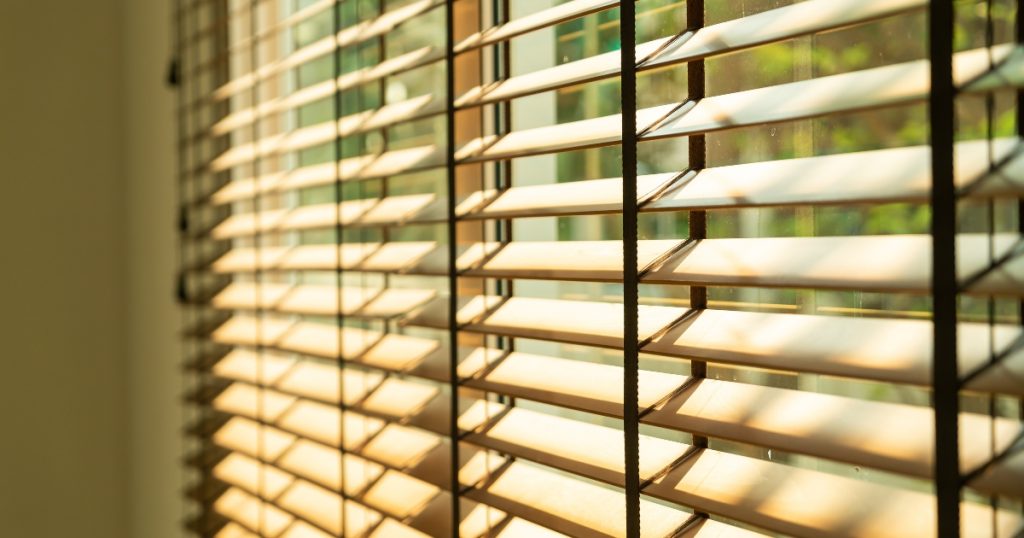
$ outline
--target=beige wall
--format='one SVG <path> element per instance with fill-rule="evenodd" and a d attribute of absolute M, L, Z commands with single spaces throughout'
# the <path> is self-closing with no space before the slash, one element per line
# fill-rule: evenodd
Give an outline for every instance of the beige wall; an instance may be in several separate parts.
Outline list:
<path fill-rule="evenodd" d="M 178 407 L 180 389 L 174 328 L 177 320 L 171 300 L 174 260 L 173 98 L 161 86 L 169 45 L 169 2 L 144 0 L 36 0 L 3 2 L 0 15 L 0 347 L 0 537 L 180 537 Z"/>
<path fill-rule="evenodd" d="M 130 537 L 155 538 L 181 536 L 181 462 L 182 442 L 180 437 L 182 384 L 180 366 L 181 358 L 177 333 L 181 320 L 175 307 L 173 291 L 177 264 L 176 209 L 175 96 L 166 85 L 166 67 L 172 51 L 171 0 L 121 0 L 123 23 L 122 124 L 126 214 L 126 340 L 129 441 L 131 462 L 129 480 Z"/>

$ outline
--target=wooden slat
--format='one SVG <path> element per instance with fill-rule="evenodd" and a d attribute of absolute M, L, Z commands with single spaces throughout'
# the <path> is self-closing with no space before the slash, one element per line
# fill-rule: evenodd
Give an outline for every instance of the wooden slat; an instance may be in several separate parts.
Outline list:
<path fill-rule="evenodd" d="M 295 477 L 272 466 L 263 465 L 257 460 L 234 451 L 212 468 L 212 475 L 223 482 L 240 487 L 261 497 L 273 499 L 278 496 L 293 483 Z"/>
<path fill-rule="evenodd" d="M 371 19 L 360 22 L 347 27 L 340 31 L 336 37 L 338 47 L 349 47 L 376 37 L 384 35 L 416 17 L 444 4 L 444 1 L 432 0 L 418 0 L 385 12 Z"/>
<path fill-rule="evenodd" d="M 655 474 L 653 483 L 645 488 L 646 493 L 701 510 L 795 536 L 928 536 L 936 517 L 923 515 L 935 509 L 933 496 L 706 449 L 701 450 L 673 468 L 670 464 L 691 449 L 682 443 L 640 436 L 641 473 L 672 469 L 664 476 Z M 517 456 L 574 473 L 597 478 L 621 473 L 622 431 L 614 428 L 576 423 L 571 420 L 515 408 L 509 413 L 478 427 L 480 433 L 469 436 L 470 441 L 492 446 Z M 1011 511 L 998 511 L 993 515 L 990 507 L 964 502 L 961 507 L 966 535 L 984 535 L 995 520 L 1000 536 L 1009 536 L 1020 527 L 1021 516 Z M 541 476 L 510 476 L 507 470 L 492 483 L 496 485 L 508 479 L 507 487 L 512 490 L 528 487 Z M 529 508 L 541 508 L 559 501 L 545 499 Z M 602 510 L 592 510 L 593 518 L 608 514 Z M 652 531 L 652 536 L 665 535 Z M 908 518 L 907 514 L 922 515 Z"/>
<path fill-rule="evenodd" d="M 637 111 L 637 124 L 641 139 L 649 140 L 703 133 L 744 126 L 789 121 L 883 107 L 923 102 L 929 93 L 928 61 L 921 60 L 704 98 L 699 101 L 658 106 Z M 479 162 L 528 156 L 618 143 L 621 139 L 619 114 L 512 132 L 502 136 L 488 135 L 471 141 L 457 150 L 456 157 L 460 162 Z M 999 46 L 992 49 L 976 49 L 954 55 L 955 81 L 961 85 L 967 84 L 988 72 L 990 53 L 997 62 L 1011 56 L 1012 46 Z M 1017 84 L 1017 78 L 1006 77 L 1001 80 L 1008 84 Z M 973 86 L 965 89 L 981 91 Z"/>
<path fill-rule="evenodd" d="M 752 163 L 703 169 L 696 173 L 658 174 L 637 177 L 642 212 L 804 205 L 910 202 L 927 202 L 930 190 L 930 148 L 926 146 L 908 147 Z M 504 191 L 480 191 L 469 197 L 460 206 L 458 214 L 462 219 L 492 219 L 541 216 L 561 216 L 621 212 L 621 177 L 509 188 Z M 990 171 L 990 144 L 983 140 L 958 143 L 956 147 L 957 184 L 968 198 L 999 197 L 1017 197 L 1024 194 L 1024 156 L 1017 138 L 1003 138 L 994 140 L 991 149 L 993 160 L 1002 164 Z M 675 181 L 656 195 L 660 188 L 678 177 Z"/>
<path fill-rule="evenodd" d="M 339 204 L 318 204 L 301 206 L 286 210 L 269 210 L 256 213 L 235 213 L 211 229 L 210 236 L 215 239 L 228 239 L 252 236 L 257 233 L 267 234 L 321 228 L 331 228 L 340 225 L 348 227 L 398 225 L 409 223 L 435 223 L 444 221 L 444 200 L 435 194 L 420 194 L 396 196 L 378 199 L 366 199 L 345 201 Z"/>
<path fill-rule="evenodd" d="M 736 51 L 755 46 L 861 23 L 924 7 L 926 2 L 919 0 L 812 0 L 701 28 L 694 32 L 687 32 L 676 38 L 663 38 L 637 45 L 636 60 L 638 70 L 662 67 Z M 534 72 L 518 75 L 491 85 L 475 87 L 459 97 L 456 101 L 458 107 L 474 106 L 519 97 L 612 76 L 620 72 L 620 55 L 617 50 Z M 481 40 L 484 36 L 477 34 L 466 41 L 467 45 L 474 39 Z"/>
<path fill-rule="evenodd" d="M 294 446 L 278 459 L 276 464 L 296 475 L 337 491 L 342 489 L 343 481 L 346 495 L 354 496 L 363 490 L 383 473 L 383 468 L 379 465 L 352 454 L 346 453 L 343 458 L 338 449 L 306 439 L 298 439 Z M 344 458 L 344 473 L 342 475 L 341 464 Z"/>
<path fill-rule="evenodd" d="M 446 473 L 430 473 L 435 481 L 426 483 L 399 472 L 394 469 L 384 472 L 375 464 L 350 453 L 346 455 L 349 480 L 356 484 L 346 484 L 346 491 L 355 492 L 370 484 L 381 488 L 368 490 L 358 500 L 393 517 L 398 517 L 402 510 L 417 509 L 416 495 L 410 495 L 410 489 L 430 494 L 446 486 Z M 319 483 L 337 481 L 337 476 L 330 473 L 332 469 L 337 469 L 338 451 L 308 440 L 299 440 L 293 449 L 277 460 L 277 465 L 290 470 L 295 469 L 299 475 Z M 498 525 L 504 515 L 501 511 L 464 500 L 464 512 L 467 516 L 460 526 L 465 536 L 481 536 Z M 394 437 L 363 450 L 398 465 L 405 465 L 412 461 L 421 461 L 418 467 L 431 466 L 432 456 L 422 459 L 407 452 L 417 444 L 399 442 L 410 438 Z M 472 454 L 480 454 L 467 445 L 463 452 L 469 455 L 464 475 L 468 480 L 473 474 L 496 471 L 504 459 L 497 456 L 488 457 L 491 462 L 480 465 L 480 459 Z M 511 532 L 503 532 L 497 536 L 522 536 L 515 531 L 537 531 L 532 536 L 559 536 L 528 521 L 514 518 L 508 523 L 515 526 Z M 424 508 L 409 522 L 409 526 L 427 530 L 432 535 L 443 534 L 429 525 L 436 525 L 428 508 Z M 448 504 L 447 493 L 440 493 L 433 504 L 440 506 Z M 408 454 L 397 459 L 382 452 L 384 448 Z M 281 435 L 285 434 L 270 426 L 259 426 L 251 422 L 253 429 L 258 427 Z M 440 453 L 447 454 L 447 449 L 437 450 L 427 449 L 431 454 Z M 592 486 L 578 482 L 585 490 L 594 491 Z M 375 480 L 379 476 L 385 476 L 389 483 Z M 431 441 L 429 447 L 443 448 Z M 334 459 L 333 467 L 326 458 Z M 382 432 L 375 441 L 386 435 Z"/>
<path fill-rule="evenodd" d="M 295 435 L 273 428 L 263 427 L 258 423 L 240 416 L 234 416 L 214 433 L 212 438 L 214 443 L 228 449 L 258 457 L 274 460 L 290 449 L 296 441 Z"/>
<path fill-rule="evenodd" d="M 327 531 L 334 535 L 357 536 L 364 534 L 381 520 L 381 514 L 354 502 L 343 502 L 340 496 L 326 489 L 308 482 L 299 480 L 278 499 L 276 504 Z"/>
<path fill-rule="evenodd" d="M 258 81 L 266 79 L 331 53 L 344 46 L 350 46 L 383 34 L 443 3 L 435 0 L 421 0 L 382 14 L 374 19 L 350 26 L 335 35 L 328 36 L 294 51 L 275 62 L 264 62 L 256 70 L 237 77 L 214 90 L 211 95 L 214 100 L 223 100 L 252 87 Z"/>
<path fill-rule="evenodd" d="M 512 463 L 491 481 L 477 489 L 469 491 L 465 496 L 571 536 L 590 537 L 624 536 L 625 530 L 625 500 L 621 490 L 612 490 L 517 461 Z M 641 499 L 641 536 L 664 537 L 681 526 L 689 517 L 686 512 Z M 460 480 L 464 483 L 476 483 L 486 478 L 488 474 L 474 472 L 475 462 L 471 462 L 460 471 Z"/>
<path fill-rule="evenodd" d="M 434 290 L 423 289 L 348 287 L 339 288 L 327 285 L 298 285 L 234 282 L 213 297 L 211 303 L 214 308 L 230 310 L 256 309 L 310 315 L 342 315 L 352 317 L 379 318 L 390 318 L 406 314 L 433 298 L 436 294 Z M 262 295 L 258 303 L 256 295 Z"/>
<path fill-rule="evenodd" d="M 676 240 L 642 240 L 638 242 L 638 263 L 642 283 L 830 289 L 875 292 L 929 293 L 930 287 L 931 236 L 922 235 L 710 239 L 691 242 Z M 459 265 L 466 276 L 497 278 L 622 282 L 622 251 L 620 241 L 515 241 L 505 245 L 479 265 Z M 977 294 L 1018 296 L 1024 293 L 1024 257 L 1014 254 L 1020 250 L 1021 239 L 1015 235 L 963 234 L 957 237 L 958 272 L 965 280 L 985 272 L 984 276 L 964 291 Z M 998 263 L 1009 255 L 1010 260 Z M 994 264 L 997 268 L 985 273 Z"/>
<path fill-rule="evenodd" d="M 724 95 L 705 98 L 688 110 L 681 110 L 643 137 L 649 139 L 709 132 L 733 127 L 794 120 L 922 101 L 930 93 L 929 64 L 927 60 L 909 62 Z M 955 54 L 953 58 L 954 82 L 962 86 L 981 76 L 989 70 L 989 55 L 997 62 L 1009 56 L 1013 48 L 1009 46 L 998 46 L 991 49 L 976 49 Z M 1007 78 L 1008 83 L 1016 81 Z"/>
<path fill-rule="evenodd" d="M 704 449 L 646 488 L 646 493 L 675 502 L 698 507 L 709 512 L 793 536 L 817 536 L 884 537 L 931 536 L 935 534 L 935 501 L 933 495 L 902 490 L 862 481 Z M 1019 531 L 1021 523 L 1019 514 L 966 502 L 961 504 L 961 527 L 963 536 L 1012 536 Z"/>
<path fill-rule="evenodd" d="M 615 482 L 621 475 L 621 458 L 615 457 L 622 444 L 608 441 L 594 442 L 593 436 L 621 436 L 621 431 L 582 424 L 573 424 L 566 419 L 536 416 L 535 412 L 517 409 L 508 414 L 500 414 L 492 405 L 479 402 L 460 415 L 460 426 L 474 432 L 467 440 L 588 476 Z M 747 521 L 756 520 L 767 528 L 782 529 L 797 535 L 813 535 L 814 531 L 844 535 L 843 527 L 835 527 L 833 523 L 817 521 L 809 524 L 801 519 L 794 519 L 787 504 L 777 504 L 772 497 L 780 494 L 776 492 L 765 498 L 765 492 L 740 493 L 727 491 L 708 494 L 699 490 L 711 486 L 705 480 L 691 486 L 698 491 L 660 487 L 657 479 L 649 492 L 670 500 L 688 499 L 686 504 L 698 507 L 716 507 L 711 512 Z M 909 493 L 831 476 L 719 453 L 705 451 L 696 458 L 733 458 L 732 465 L 767 465 L 761 472 L 776 475 L 777 481 L 783 484 L 794 478 L 804 486 L 822 488 L 821 491 L 849 491 L 853 484 L 859 487 L 843 499 L 847 503 L 855 503 L 858 495 L 866 495 L 860 502 L 881 496 L 894 502 L 911 503 L 919 509 L 932 502 L 929 496 Z M 486 497 L 498 507 L 556 528 L 573 529 L 565 523 L 588 517 L 585 513 L 557 512 L 559 507 L 539 503 L 535 506 L 517 495 L 524 495 L 515 481 L 497 487 L 506 476 L 507 470 L 488 485 Z M 683 445 L 646 437 L 641 446 L 648 447 L 646 472 L 653 476 L 678 458 L 687 448 Z M 965 512 L 970 520 L 980 520 L 983 508 L 965 504 Z M 762 506 L 766 501 L 777 507 L 775 511 L 747 513 L 751 505 Z M 1019 523 L 1010 515 L 999 513 L 1001 524 L 1006 526 Z M 875 512 L 866 524 L 876 530 L 885 526 L 875 523 Z M 536 428 L 552 420 L 559 423 L 557 428 Z M 722 495 L 729 496 L 732 501 L 723 508 Z M 594 452 L 594 446 L 605 447 L 605 452 Z M 554 508 L 557 518 L 545 517 Z M 379 446 L 406 446 L 389 442 Z M 725 483 L 719 482 L 714 488 L 723 488 Z M 472 465 L 467 465 L 466 473 L 472 471 Z M 782 496 L 797 494 L 783 491 Z M 587 522 L 590 529 L 594 528 L 593 522 Z M 841 484 L 828 484 L 836 480 Z M 976 521 L 968 524 L 980 526 Z M 562 484 L 560 488 L 573 487 Z M 881 514 L 883 520 L 890 516 Z"/>
<path fill-rule="evenodd" d="M 553 6 L 487 29 L 473 34 L 456 44 L 454 48 L 455 53 L 460 53 L 509 39 L 533 31 L 565 22 L 614 7 L 620 3 L 616 0 L 574 0 Z"/>
<path fill-rule="evenodd" d="M 262 350 L 258 353 L 248 349 L 234 348 L 214 364 L 211 370 L 214 375 L 227 379 L 243 381 L 253 384 L 270 385 L 276 383 L 285 374 L 296 365 L 296 358 L 269 350 Z"/>
<path fill-rule="evenodd" d="M 932 324 L 928 321 L 732 311 L 708 309 L 688 314 L 686 308 L 640 305 L 639 336 L 641 340 L 652 339 L 641 348 L 642 352 L 779 370 L 823 374 L 926 386 L 930 384 Z M 458 321 L 465 331 L 622 349 L 622 306 L 615 303 L 526 298 L 476 297 L 460 300 Z M 998 352 L 1008 349 L 1021 334 L 1020 327 L 1008 325 L 989 326 L 982 323 L 961 323 L 959 327 L 960 367 L 962 376 L 989 361 L 990 336 L 996 338 L 992 348 Z M 412 325 L 440 328 L 447 327 L 446 305 L 438 300 L 408 321 Z M 986 391 L 1008 388 L 1016 395 L 1024 395 L 1024 388 L 991 378 L 978 378 L 972 386 L 973 390 Z M 1014 349 L 1008 361 L 1017 365 L 1024 350 Z"/>
<path fill-rule="evenodd" d="M 296 520 L 281 536 L 281 538 L 333 538 L 332 535 L 317 528 L 301 520 Z"/>
<path fill-rule="evenodd" d="M 678 390 L 689 382 L 686 376 L 641 370 L 639 404 L 643 423 L 795 453 L 806 454 L 921 477 L 932 476 L 933 413 L 930 408 L 870 401 L 708 379 L 689 385 L 685 391 Z M 506 356 L 498 350 L 477 349 L 460 364 L 460 375 L 469 378 L 465 385 L 505 395 L 622 418 L 622 367 L 514 352 Z M 1001 452 L 1020 434 L 1020 423 L 1006 419 L 991 420 L 986 416 L 964 413 L 961 417 L 961 460 L 965 474 L 988 460 L 992 446 Z M 996 442 L 990 442 L 991 434 L 996 433 Z"/>
<path fill-rule="evenodd" d="M 338 137 L 346 137 L 392 126 L 400 123 L 418 120 L 444 112 L 444 102 L 429 94 L 386 105 L 376 109 L 347 115 L 339 119 L 264 137 L 258 141 L 233 146 L 211 160 L 208 169 L 214 172 L 223 171 L 254 160 L 297 151 L 334 141 Z M 288 112 L 295 109 L 282 106 L 267 106 L 258 108 L 259 112 L 236 116 L 234 120 L 218 123 L 220 129 L 245 127 L 257 118 Z M 286 103 L 301 106 L 309 103 L 296 99 Z M 226 197 L 222 195 L 217 198 L 222 204 Z"/>
<path fill-rule="evenodd" d="M 241 525 L 234 522 L 230 522 L 214 534 L 215 538 L 258 538 L 260 536 L 247 530 Z"/>
<path fill-rule="evenodd" d="M 931 183 L 930 149 L 927 145 L 753 163 L 705 169 L 681 181 L 645 206 L 648 211 L 794 205 L 906 202 L 927 202 Z M 1024 158 L 1018 138 L 995 139 L 991 145 L 985 140 L 957 143 L 955 181 L 968 197 L 1016 197 L 1024 191 Z M 991 161 L 1003 164 L 990 171 Z"/>
<path fill-rule="evenodd" d="M 456 159 L 463 163 L 481 162 L 499 159 L 504 159 L 615 144 L 621 142 L 621 116 L 614 115 L 510 132 L 504 135 L 487 135 L 470 141 L 456 150 Z M 651 129 L 672 113 L 679 105 L 674 104 L 667 104 L 636 111 L 638 132 L 642 132 Z"/>
<path fill-rule="evenodd" d="M 294 517 L 272 504 L 263 502 L 258 498 L 238 488 L 231 488 L 214 502 L 213 509 L 220 514 L 243 525 L 248 529 L 259 529 L 263 535 L 273 538 L 279 536 L 293 521 Z"/>
<path fill-rule="evenodd" d="M 1024 499 L 1024 444 L 1018 442 L 1016 447 L 1011 448 L 1008 455 L 994 463 L 967 485 L 973 488 L 989 494 L 1013 497 L 1017 499 Z"/>
<path fill-rule="evenodd" d="M 798 205 L 910 202 L 927 202 L 930 190 L 929 146 L 909 147 L 743 164 L 704 169 L 694 174 L 654 174 L 637 178 L 642 212 Z M 339 222 L 346 226 L 391 226 L 409 223 L 444 223 L 443 198 L 430 194 L 347 201 L 336 206 L 329 204 L 297 207 L 283 214 L 280 210 L 264 211 L 259 218 L 249 214 L 235 214 L 214 228 L 210 235 L 217 238 L 245 237 L 253 234 L 335 226 Z M 461 201 L 456 212 L 460 219 L 489 219 L 621 212 L 621 178 L 610 178 L 478 192 Z M 1024 154 L 1017 139 L 997 139 L 991 144 L 982 140 L 957 143 L 957 183 L 967 198 L 1016 197 L 1024 193 Z M 991 170 L 991 161 L 1001 164 Z"/>
<path fill-rule="evenodd" d="M 356 341 L 344 343 L 345 360 L 364 365 L 379 371 L 408 374 L 425 380 L 447 382 L 447 369 L 439 360 L 446 352 L 439 340 L 393 333 L 381 333 L 348 327 L 343 330 L 333 329 L 329 326 L 309 324 L 317 327 L 312 331 L 299 331 L 297 335 L 265 341 L 262 356 L 244 349 L 235 349 L 214 367 L 214 373 L 221 377 L 253 383 L 259 374 L 269 386 L 280 383 L 296 363 L 290 359 L 286 363 L 276 358 L 275 351 L 307 353 L 315 349 L 314 355 L 336 359 L 337 345 L 329 343 L 339 338 L 348 338 Z M 255 345 L 256 339 L 251 333 L 248 338 L 234 339 L 234 345 Z M 316 335 L 315 341 L 302 342 L 303 338 Z M 260 367 L 256 365 L 259 360 L 269 360 Z"/>

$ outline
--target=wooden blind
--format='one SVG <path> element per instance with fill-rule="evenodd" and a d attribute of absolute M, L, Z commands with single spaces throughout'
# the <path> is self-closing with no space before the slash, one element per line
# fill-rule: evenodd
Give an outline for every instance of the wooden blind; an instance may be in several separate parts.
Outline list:
<path fill-rule="evenodd" d="M 752 0 L 740 2 L 653 0 L 177 0 L 178 47 L 171 78 L 178 84 L 181 257 L 180 294 L 188 327 L 186 461 L 191 480 L 188 530 L 204 537 L 351 537 L 1015 536 L 1024 531 L 1024 353 L 1022 349 L 1024 147 L 1020 140 L 1024 78 L 1021 9 L 1011 0 Z"/>

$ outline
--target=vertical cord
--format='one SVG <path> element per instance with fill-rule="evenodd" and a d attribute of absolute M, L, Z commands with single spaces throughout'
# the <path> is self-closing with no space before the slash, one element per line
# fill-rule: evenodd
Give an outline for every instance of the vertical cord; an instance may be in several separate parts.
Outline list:
<path fill-rule="evenodd" d="M 624 304 L 623 345 L 624 379 L 623 396 L 626 514 L 626 538 L 640 538 L 640 515 L 638 379 L 639 374 L 638 297 L 638 243 L 637 158 L 635 1 L 621 1 L 620 6 L 620 40 L 622 161 L 622 195 L 623 213 L 622 230 L 623 252 L 623 294 Z"/>
<path fill-rule="evenodd" d="M 688 101 L 697 102 L 705 97 L 705 66 L 704 59 L 690 61 L 687 66 Z M 696 172 L 706 168 L 706 135 L 700 134 L 688 136 L 689 170 Z M 693 210 L 688 213 L 689 229 L 689 239 L 696 242 L 707 238 L 707 212 L 703 210 Z M 692 32 L 698 31 L 705 25 L 704 0 L 687 0 L 687 29 Z M 696 312 L 707 308 L 707 288 L 703 286 L 690 285 L 690 309 Z M 691 378 L 702 379 L 707 376 L 707 362 L 690 359 Z M 706 448 L 708 444 L 708 437 L 694 434 L 692 440 L 693 447 Z"/>
<path fill-rule="evenodd" d="M 953 5 L 949 0 L 933 0 L 929 3 L 928 22 L 930 73 L 929 112 L 932 178 L 931 195 L 932 276 L 933 316 L 933 363 L 932 380 L 935 429 L 934 450 L 934 475 L 936 495 L 938 536 L 944 538 L 959 536 L 959 520 L 960 480 L 958 439 L 959 387 L 957 364 L 957 279 L 955 270 L 956 196 L 953 173 L 954 107 L 954 92 L 952 72 L 953 34 Z"/>
<path fill-rule="evenodd" d="M 455 105 L 454 0 L 448 0 L 445 5 L 446 31 L 445 89 L 446 93 L 446 137 L 445 141 L 446 161 L 446 190 L 448 266 L 447 270 L 449 294 L 447 308 L 449 350 L 449 361 L 448 368 L 450 396 L 449 407 L 449 440 L 450 444 L 449 487 L 451 495 L 451 533 L 454 538 L 458 538 L 460 520 L 460 492 L 458 477 L 459 472 L 458 389 L 458 324 L 457 319 L 458 279 L 456 263 L 457 255 L 456 191 L 455 130 Z"/>
<path fill-rule="evenodd" d="M 335 204 L 335 229 L 334 246 L 336 259 L 335 274 L 337 345 L 338 352 L 337 365 L 338 373 L 339 467 L 339 487 L 341 534 L 344 535 L 347 498 L 345 466 L 346 455 L 345 442 L 345 396 L 344 385 L 345 361 L 342 355 L 343 345 L 343 326 L 344 320 L 343 307 L 344 289 L 342 248 L 344 244 L 341 205 L 343 201 L 343 183 L 341 163 L 343 150 L 343 142 L 339 128 L 338 120 L 343 116 L 343 102 L 338 80 L 343 75 L 342 50 L 338 45 L 337 36 L 342 31 L 341 8 L 341 0 L 334 0 L 332 7 L 332 32 L 335 42 L 332 52 L 333 82 L 335 86 L 333 94 L 334 105 L 332 119 L 334 123 L 335 135 L 334 145 L 335 179 L 333 200 Z"/>

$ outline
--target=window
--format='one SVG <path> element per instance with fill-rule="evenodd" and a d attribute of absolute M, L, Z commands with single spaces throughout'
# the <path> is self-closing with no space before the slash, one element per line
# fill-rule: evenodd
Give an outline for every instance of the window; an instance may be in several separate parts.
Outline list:
<path fill-rule="evenodd" d="M 641 1 L 555 0 L 184 0 L 179 3 L 182 244 L 182 281 L 193 379 L 188 459 L 195 484 L 190 529 L 205 536 L 318 536 L 1012 536 L 1021 531 L 1024 490 L 1021 204 L 1024 186 L 1019 89 L 1024 82 L 1020 11 L 1013 0 L 845 0 Z"/>

